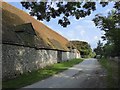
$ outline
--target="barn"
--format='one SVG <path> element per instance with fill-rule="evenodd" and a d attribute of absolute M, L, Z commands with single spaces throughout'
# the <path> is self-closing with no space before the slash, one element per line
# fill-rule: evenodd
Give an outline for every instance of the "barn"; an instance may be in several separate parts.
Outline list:
<path fill-rule="evenodd" d="M 4 2 L 2 2 L 2 46 L 2 76 L 3 80 L 14 78 L 26 72 L 30 72 L 34 70 L 36 70 L 55 63 L 66 61 L 70 60 L 74 58 L 80 58 L 80 53 L 72 43 L 71 43 L 65 38 L 42 23 L 33 18 L 23 11 L 16 8 Z"/>

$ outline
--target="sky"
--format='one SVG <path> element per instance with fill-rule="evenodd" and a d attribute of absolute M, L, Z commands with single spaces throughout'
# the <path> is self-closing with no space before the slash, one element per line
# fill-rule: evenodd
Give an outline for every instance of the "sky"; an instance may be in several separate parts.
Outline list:
<path fill-rule="evenodd" d="M 42 21 L 42 23 L 43 23 L 49 27 L 53 30 L 57 32 L 69 40 L 74 40 L 85 41 L 89 43 L 92 49 L 96 47 L 97 45 L 98 40 L 101 40 L 102 42 L 101 36 L 105 33 L 102 31 L 98 28 L 97 28 L 92 20 L 95 16 L 96 14 L 100 13 L 106 16 L 109 11 L 113 9 L 114 2 L 110 2 L 107 6 L 103 8 L 101 5 L 97 4 L 97 9 L 93 12 L 92 13 L 90 16 L 86 16 L 85 18 L 81 18 L 78 20 L 77 20 L 73 17 L 71 16 L 69 19 L 71 23 L 70 25 L 69 25 L 65 28 L 64 28 L 60 25 L 58 23 L 59 18 L 53 19 L 52 18 L 50 22 Z M 24 12 L 28 12 L 29 11 L 25 9 L 21 6 L 20 2 L 16 2 L 15 0 L 3 0 L 14 6 L 20 9 L 26 11 Z M 12 1 L 14 2 L 11 2 Z"/>

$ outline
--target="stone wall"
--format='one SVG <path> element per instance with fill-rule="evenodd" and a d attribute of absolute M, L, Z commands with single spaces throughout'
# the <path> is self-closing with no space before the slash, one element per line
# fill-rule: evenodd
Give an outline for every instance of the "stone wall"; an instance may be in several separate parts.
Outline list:
<path fill-rule="evenodd" d="M 75 58 L 80 58 L 81 57 L 80 52 L 76 49 L 74 49 Z"/>
<path fill-rule="evenodd" d="M 76 58 L 80 58 L 80 53 L 74 52 L 62 52 L 62 61 L 65 61 L 70 60 Z"/>
<path fill-rule="evenodd" d="M 7 45 L 3 44 L 5 45 L 2 45 L 2 54 L 3 52 L 2 59 L 2 67 L 3 65 L 2 71 L 3 71 L 2 73 L 3 79 L 13 78 L 25 72 L 31 72 L 33 70 L 37 70 L 37 69 L 45 67 L 46 65 L 50 65 L 56 63 L 57 63 L 57 51 L 49 50 L 37 50 L 34 48 L 25 47 L 19 46 Z"/>
<path fill-rule="evenodd" d="M 53 64 L 58 62 L 57 60 L 59 59 L 58 55 L 58 51 L 54 50 L 42 50 L 44 49 L 38 50 L 34 48 L 19 46 L 3 44 L 2 47 L 2 75 L 3 80 L 11 79 L 16 77 L 26 72 L 31 72 L 31 71 L 39 69 L 45 67 L 45 66 Z M 75 53 L 71 52 L 65 52 L 61 51 L 62 55 L 62 60 L 60 61 L 64 61 L 69 60 L 75 58 Z"/>
<path fill-rule="evenodd" d="M 69 58 L 69 54 L 71 53 L 67 52 L 62 52 L 62 61 L 67 61 Z"/>

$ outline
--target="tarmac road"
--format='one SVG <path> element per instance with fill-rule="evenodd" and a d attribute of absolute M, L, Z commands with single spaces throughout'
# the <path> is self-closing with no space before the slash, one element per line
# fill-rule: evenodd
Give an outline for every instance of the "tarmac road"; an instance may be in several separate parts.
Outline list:
<path fill-rule="evenodd" d="M 28 86 L 22 88 L 106 88 L 106 81 L 105 79 L 106 75 L 106 71 L 102 68 L 101 67 L 98 61 L 96 60 L 98 59 L 90 58 L 89 59 L 85 59 L 83 62 L 76 65 L 63 72 L 57 74 L 48 78 L 33 84 Z"/>

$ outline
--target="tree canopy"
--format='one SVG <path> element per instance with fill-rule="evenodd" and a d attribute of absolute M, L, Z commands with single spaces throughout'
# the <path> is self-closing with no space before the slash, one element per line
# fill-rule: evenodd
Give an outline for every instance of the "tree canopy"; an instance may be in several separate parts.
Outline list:
<path fill-rule="evenodd" d="M 24 7 L 29 10 L 30 10 L 29 14 L 32 16 L 36 16 L 38 20 L 45 20 L 49 22 L 52 18 L 60 17 L 60 16 L 62 17 L 58 20 L 58 24 L 59 24 L 64 27 L 67 27 L 67 25 L 70 25 L 70 21 L 69 18 L 70 16 L 74 16 L 77 20 L 78 19 L 82 18 L 91 14 L 91 12 L 96 10 L 96 2 L 69 2 L 65 0 L 62 1 L 64 2 L 60 2 L 57 0 L 53 2 L 42 2 L 42 0 L 40 0 L 38 3 L 38 0 L 35 1 L 37 2 L 29 2 L 31 1 L 26 2 L 23 0 L 21 3 L 23 7 Z M 100 2 L 100 4 L 104 7 L 109 3 L 107 2 Z"/>
<path fill-rule="evenodd" d="M 115 6 L 114 5 L 114 10 L 112 10 L 112 11 L 108 13 L 108 16 L 104 16 L 97 14 L 95 18 L 93 20 L 96 26 L 102 30 L 106 32 L 105 33 L 103 37 L 102 35 L 103 40 L 107 40 L 107 42 L 103 47 L 103 51 L 106 53 L 107 57 L 109 53 L 110 56 L 120 56 L 120 47 L 119 49 L 120 45 L 120 2 L 117 2 Z M 98 44 L 98 46 L 97 49 L 99 46 Z"/>
<path fill-rule="evenodd" d="M 82 57 L 94 57 L 94 52 L 93 54 L 92 50 L 90 46 L 87 42 L 81 41 L 71 41 L 71 42 L 79 51 Z"/>

